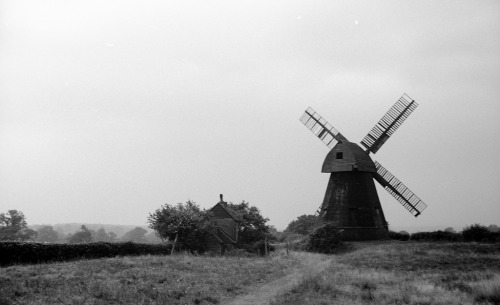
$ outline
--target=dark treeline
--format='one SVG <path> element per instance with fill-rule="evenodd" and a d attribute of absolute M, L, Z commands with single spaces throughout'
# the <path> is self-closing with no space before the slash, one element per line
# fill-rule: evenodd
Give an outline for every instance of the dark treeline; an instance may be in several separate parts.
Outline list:
<path fill-rule="evenodd" d="M 161 244 L 149 244 L 130 242 L 124 242 L 110 243 L 106 242 L 90 243 L 67 244 L 59 243 L 44 243 L 0 241 L 0 252 L 2 255 L 0 258 L 0 266 L 5 266 L 19 264 L 30 264 L 67 261 L 86 259 L 93 259 L 120 256 L 153 255 L 169 255 L 171 250 L 171 245 Z"/>
<path fill-rule="evenodd" d="M 497 225 L 484 226 L 479 224 L 474 224 L 464 228 L 461 232 L 456 232 L 452 227 L 448 228 L 443 231 L 441 230 L 429 232 L 419 232 L 411 234 L 404 231 L 396 232 L 389 231 L 389 237 L 392 239 L 404 241 L 408 240 L 421 241 L 437 241 L 460 242 L 493 242 L 495 243 L 500 242 L 500 231 Z"/>

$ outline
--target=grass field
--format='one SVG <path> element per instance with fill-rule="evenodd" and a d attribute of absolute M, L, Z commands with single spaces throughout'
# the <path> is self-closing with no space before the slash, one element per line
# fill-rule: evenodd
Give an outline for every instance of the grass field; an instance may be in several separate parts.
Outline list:
<path fill-rule="evenodd" d="M 294 252 L 289 256 L 277 252 L 272 258 L 249 257 L 216 257 L 187 255 L 126 257 L 0 268 L 0 305 L 11 304 L 222 304 L 239 296 L 252 294 L 252 290 L 267 283 L 291 273 L 298 274 L 297 284 L 291 286 L 271 301 L 273 305 L 319 304 L 500 304 L 500 245 L 469 243 L 439 243 L 381 242 L 350 244 L 352 250 L 336 255 L 318 255 Z"/>
<path fill-rule="evenodd" d="M 278 297 L 272 304 L 276 305 L 313 304 L 475 304 L 500 304 L 500 245 L 469 243 L 421 243 L 399 242 L 401 243 L 361 244 L 361 249 L 335 257 L 327 268 L 319 273 L 305 278 L 290 291 Z"/>
<path fill-rule="evenodd" d="M 172 256 L 152 256 L 126 257 L 59 263 L 7 267 L 0 269 L 0 305 L 11 304 L 218 304 L 223 300 L 245 292 L 245 288 L 253 284 L 268 282 L 285 274 L 297 261 L 291 258 L 278 256 L 274 258 L 214 257 L 185 255 L 181 254 Z"/>

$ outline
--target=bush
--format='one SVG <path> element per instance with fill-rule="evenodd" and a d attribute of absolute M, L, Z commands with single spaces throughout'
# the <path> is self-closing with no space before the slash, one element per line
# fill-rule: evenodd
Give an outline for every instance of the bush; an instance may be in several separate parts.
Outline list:
<path fill-rule="evenodd" d="M 426 232 L 420 232 L 412 234 L 411 235 L 411 240 L 418 241 L 440 241 L 457 242 L 462 240 L 462 238 L 461 234 L 457 233 L 443 231 L 439 230 L 440 231 Z"/>
<path fill-rule="evenodd" d="M 307 235 L 312 233 L 316 227 L 320 226 L 323 222 L 321 218 L 317 215 L 303 215 L 289 223 L 285 231 L 289 233 L 294 233 L 303 235 Z"/>
<path fill-rule="evenodd" d="M 489 231 L 487 227 L 478 224 L 474 224 L 465 228 L 462 232 L 462 234 L 464 241 L 473 241 L 477 242 L 484 241 L 488 241 L 493 238 L 493 233 Z"/>
<path fill-rule="evenodd" d="M 263 240 L 255 242 L 252 246 L 252 253 L 258 254 L 262 256 L 264 256 L 266 252 L 265 247 L 265 243 Z M 268 242 L 267 245 L 267 249 L 268 253 L 275 251 L 275 247 Z"/>
<path fill-rule="evenodd" d="M 251 257 L 254 255 L 244 249 L 239 249 L 235 248 L 227 251 L 224 254 L 224 256 L 233 257 Z M 211 253 L 212 255 L 214 254 L 212 253 Z"/>
<path fill-rule="evenodd" d="M 162 244 L 139 244 L 130 242 L 120 243 L 108 243 L 104 242 L 81 244 L 47 244 L 20 242 L 0 242 L 0 266 L 4 266 L 16 264 L 31 264 L 82 259 L 94 259 L 107 257 L 141 255 L 166 255 L 170 254 L 171 246 Z"/>
<path fill-rule="evenodd" d="M 308 242 L 306 249 L 312 252 L 316 252 L 328 254 L 337 252 L 343 245 L 339 229 L 331 223 L 327 223 L 318 227 L 310 234 Z"/>
<path fill-rule="evenodd" d="M 406 233 L 406 234 L 399 232 L 389 231 L 389 238 L 395 240 L 405 241 L 409 240 L 410 236 L 410 234 Z"/>

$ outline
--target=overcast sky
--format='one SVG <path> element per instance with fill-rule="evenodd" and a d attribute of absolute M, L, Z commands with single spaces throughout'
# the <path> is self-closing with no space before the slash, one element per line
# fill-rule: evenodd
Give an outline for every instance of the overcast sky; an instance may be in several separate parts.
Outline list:
<path fill-rule="evenodd" d="M 320 170 L 328 148 L 300 123 L 299 118 L 307 107 L 313 107 L 349 140 L 358 143 L 404 92 L 417 101 L 420 105 L 374 157 L 429 206 L 417 219 L 377 185 L 386 218 L 391 226 L 452 226 L 457 229 L 475 223 L 500 225 L 500 1 L 156 1 L 28 1 L 0 0 L 0 213 L 14 208 L 23 212 L 29 224 L 49 224 L 73 222 L 146 225 L 148 214 L 166 203 L 173 204 L 191 199 L 206 209 L 216 204 L 222 192 L 226 201 L 238 203 L 244 200 L 259 208 L 270 224 L 282 229 L 298 216 L 315 212 L 323 200 L 329 176 Z"/>

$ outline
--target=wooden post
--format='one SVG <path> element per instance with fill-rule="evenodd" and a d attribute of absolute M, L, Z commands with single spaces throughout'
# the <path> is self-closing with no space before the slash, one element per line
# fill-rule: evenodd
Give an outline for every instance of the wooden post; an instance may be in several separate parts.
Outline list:
<path fill-rule="evenodd" d="M 171 256 L 174 252 L 174 250 L 177 242 L 178 236 L 178 235 L 177 233 L 171 250 Z"/>
<path fill-rule="evenodd" d="M 264 243 L 265 241 L 265 255 L 267 258 L 268 254 L 267 239 L 267 238 L 266 236 Z"/>
<path fill-rule="evenodd" d="M 288 257 L 289 255 L 289 241 L 286 241 L 286 251 Z"/>

